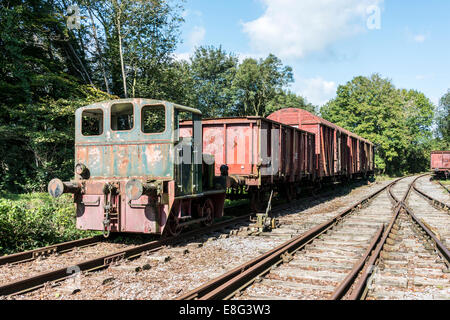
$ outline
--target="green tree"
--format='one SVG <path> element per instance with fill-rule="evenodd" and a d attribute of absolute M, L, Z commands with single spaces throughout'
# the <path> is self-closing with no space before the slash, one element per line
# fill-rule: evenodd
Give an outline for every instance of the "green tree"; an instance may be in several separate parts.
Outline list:
<path fill-rule="evenodd" d="M 73 170 L 73 139 L 74 133 L 73 116 L 75 108 L 96 101 L 111 98 L 91 85 L 91 77 L 79 37 L 75 37 L 66 27 L 66 22 L 59 11 L 57 2 L 38 0 L 31 1 L 11 1 L 0 8 L 0 158 L 0 167 L 2 171 L 0 178 L 0 188 L 17 192 L 44 189 L 52 174 L 70 178 Z"/>
<path fill-rule="evenodd" d="M 315 114 L 317 113 L 318 108 L 310 103 L 307 102 L 305 98 L 290 91 L 286 91 L 282 90 L 269 102 L 266 108 L 266 114 L 270 114 L 278 110 L 285 108 L 298 108 L 303 109 Z"/>
<path fill-rule="evenodd" d="M 437 139 L 435 149 L 448 150 L 450 149 L 450 88 L 447 93 L 440 98 L 439 106 L 436 113 L 436 135 Z"/>
<path fill-rule="evenodd" d="M 237 103 L 233 112 L 238 115 L 247 115 L 266 116 L 271 112 L 267 108 L 271 102 L 281 93 L 283 88 L 293 81 L 293 77 L 292 68 L 288 66 L 283 66 L 282 61 L 271 53 L 266 59 L 257 60 L 250 58 L 245 59 L 239 67 L 233 82 L 233 88 L 236 92 L 236 99 Z"/>
<path fill-rule="evenodd" d="M 159 98 L 153 93 L 159 91 L 165 84 L 161 82 L 161 73 L 170 67 L 173 60 L 172 55 L 179 41 L 179 28 L 183 20 L 181 16 L 181 6 L 167 0 L 102 0 L 98 1 L 86 0 L 76 1 L 88 18 L 84 23 L 91 30 L 89 35 L 92 45 L 96 49 L 92 57 L 98 68 L 104 70 L 105 77 L 110 85 L 112 93 L 124 97 L 146 97 Z"/>
<path fill-rule="evenodd" d="M 391 174 L 407 171 L 419 171 L 425 169 L 426 152 L 428 152 L 430 135 L 430 127 L 433 115 L 433 105 L 423 94 L 415 91 L 397 90 L 393 85 L 390 80 L 381 78 L 377 73 L 369 77 L 356 77 L 344 85 L 340 85 L 337 90 L 337 97 L 321 108 L 321 113 L 323 117 L 373 142 L 376 146 L 376 155 L 375 159 L 377 168 L 384 172 Z"/>
<path fill-rule="evenodd" d="M 235 55 L 225 52 L 221 47 L 217 48 L 210 46 L 197 48 L 190 59 L 190 69 L 193 93 L 192 100 L 192 105 L 202 111 L 205 117 L 218 117 L 231 114 L 234 101 L 234 92 L 232 86 L 233 81 L 235 77 L 238 64 L 238 60 Z"/>
<path fill-rule="evenodd" d="M 415 90 L 407 90 L 403 89 L 399 90 L 402 100 L 404 119 L 404 124 L 408 132 L 406 138 L 406 151 L 404 154 L 403 168 L 408 172 L 414 173 L 423 171 L 427 169 L 429 165 L 432 137 L 432 133 L 431 129 L 434 113 L 434 105 L 424 94 Z"/>

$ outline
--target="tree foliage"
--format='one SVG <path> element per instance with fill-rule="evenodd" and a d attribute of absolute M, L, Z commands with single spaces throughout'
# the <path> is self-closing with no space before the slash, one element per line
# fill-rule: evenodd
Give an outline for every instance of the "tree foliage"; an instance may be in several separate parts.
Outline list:
<path fill-rule="evenodd" d="M 180 28 L 183 22 L 180 3 L 169 0 L 9 0 L 0 7 L 0 171 L 0 189 L 15 192 L 44 190 L 48 181 L 55 176 L 70 180 L 73 170 L 74 134 L 74 112 L 76 108 L 96 102 L 124 96 L 167 100 L 200 109 L 206 117 L 239 116 L 266 116 L 281 108 L 301 108 L 317 113 L 317 108 L 298 95 L 288 90 L 293 80 L 292 68 L 283 64 L 279 58 L 271 54 L 261 59 L 246 58 L 242 61 L 222 48 L 209 46 L 196 48 L 189 61 L 176 61 L 174 53 L 180 39 Z M 437 138 L 430 143 L 430 122 L 434 113 L 430 101 L 420 92 L 396 89 L 388 80 L 374 74 L 371 78 L 358 77 L 338 88 L 337 98 L 322 108 L 322 114 L 329 119 L 375 142 L 378 146 L 377 161 L 378 167 L 387 172 L 395 172 L 403 168 L 414 171 L 424 167 L 427 153 L 430 148 L 448 148 L 450 91 L 442 97 L 435 120 Z M 69 6 L 79 6 L 80 24 L 74 29 L 69 29 Z"/>
<path fill-rule="evenodd" d="M 373 142 L 376 146 L 376 164 L 378 169 L 389 174 L 408 172 L 417 172 L 425 169 L 429 162 L 429 152 L 432 135 L 431 129 L 434 107 L 430 100 L 422 93 L 412 90 L 399 90 L 394 87 L 390 80 L 384 79 L 377 73 L 369 77 L 356 77 L 344 85 L 339 86 L 337 90 L 337 97 L 329 102 L 321 109 L 321 113 L 324 118 L 337 124 Z"/>
<path fill-rule="evenodd" d="M 235 112 L 235 114 L 264 116 L 268 115 L 266 109 L 271 101 L 273 101 L 277 96 L 282 93 L 283 88 L 293 81 L 293 77 L 292 68 L 288 66 L 283 66 L 282 61 L 271 53 L 266 59 L 257 60 L 252 58 L 245 59 L 240 66 L 233 83 L 233 87 L 236 91 L 238 102 Z"/>
<path fill-rule="evenodd" d="M 450 150 L 450 89 L 444 94 L 440 100 L 438 108 L 436 112 L 435 120 L 436 126 L 436 141 L 434 149 L 439 150 Z"/>
<path fill-rule="evenodd" d="M 266 116 L 279 109 L 289 107 L 304 108 L 315 113 L 316 108 L 302 97 L 285 89 L 294 80 L 291 67 L 283 65 L 280 59 L 271 54 L 267 58 L 258 60 L 247 58 L 241 64 L 235 55 L 227 52 L 220 47 L 207 46 L 197 48 L 188 62 L 183 65 L 184 75 L 183 86 L 188 89 L 184 95 L 187 105 L 200 109 L 205 117 L 238 116 Z"/>
<path fill-rule="evenodd" d="M 57 15 L 53 1 L 10 1 L 8 6 L 0 7 L 0 120 L 0 167 L 2 171 L 0 178 L 0 188 L 18 192 L 38 189 L 43 190 L 50 177 L 57 175 L 69 179 L 73 170 L 74 112 L 76 108 L 90 103 L 112 98 L 89 84 L 89 72 L 85 73 L 85 60 L 80 53 L 79 43 L 70 37 L 64 20 Z"/>
<path fill-rule="evenodd" d="M 238 58 L 231 54 L 226 53 L 221 47 L 217 48 L 210 46 L 208 47 L 201 47 L 197 48 L 191 58 L 190 68 L 193 93 L 192 100 L 192 105 L 201 110 L 206 117 L 218 117 L 231 114 L 234 103 L 234 94 L 232 86 L 238 67 Z"/>

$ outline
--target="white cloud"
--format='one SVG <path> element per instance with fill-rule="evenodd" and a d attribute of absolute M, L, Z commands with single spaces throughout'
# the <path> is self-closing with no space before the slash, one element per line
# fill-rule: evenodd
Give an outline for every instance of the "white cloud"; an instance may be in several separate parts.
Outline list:
<path fill-rule="evenodd" d="M 179 61 L 184 60 L 190 61 L 189 60 L 191 55 L 193 54 L 195 47 L 201 45 L 202 41 L 203 41 L 206 34 L 206 30 L 204 27 L 200 26 L 194 26 L 186 38 L 186 42 L 188 46 L 187 50 L 189 51 L 185 52 L 182 52 L 174 53 L 174 58 Z"/>
<path fill-rule="evenodd" d="M 300 79 L 296 81 L 295 88 L 296 93 L 306 98 L 308 102 L 310 102 L 315 105 L 321 106 L 334 97 L 336 93 L 337 87 L 336 83 L 333 81 L 327 81 L 322 78 L 318 76 L 313 78 L 305 79 Z"/>
<path fill-rule="evenodd" d="M 190 52 L 186 52 L 182 53 L 174 53 L 174 57 L 177 61 L 181 61 L 184 60 L 189 61 L 190 57 L 192 53 Z"/>
<path fill-rule="evenodd" d="M 205 36 L 206 32 L 205 28 L 200 26 L 195 26 L 188 36 L 187 41 L 188 45 L 189 45 L 192 47 L 198 46 L 203 40 Z"/>
<path fill-rule="evenodd" d="M 414 35 L 413 38 L 414 41 L 419 43 L 423 43 L 426 39 L 426 36 L 422 34 L 416 34 L 418 35 Z"/>
<path fill-rule="evenodd" d="M 408 27 L 405 28 L 405 33 L 408 40 L 409 41 L 415 42 L 418 43 L 422 43 L 426 41 L 430 36 L 430 32 L 427 32 L 423 30 L 421 31 L 412 30 Z"/>
<path fill-rule="evenodd" d="M 243 31 L 249 36 L 252 47 L 259 52 L 267 53 L 272 52 L 283 58 L 301 58 L 309 53 L 322 50 L 340 39 L 360 33 L 367 29 L 367 22 L 370 16 L 366 10 L 372 6 L 380 6 L 384 0 L 300 0 L 261 0 L 266 7 L 264 14 L 255 20 L 243 24 Z"/>

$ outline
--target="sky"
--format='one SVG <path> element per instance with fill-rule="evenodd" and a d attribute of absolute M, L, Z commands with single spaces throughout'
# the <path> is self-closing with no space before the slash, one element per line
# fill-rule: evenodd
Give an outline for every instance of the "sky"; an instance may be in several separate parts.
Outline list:
<path fill-rule="evenodd" d="M 450 87 L 450 1 L 446 0 L 290 0 L 185 0 L 183 16 L 185 21 L 181 28 L 182 42 L 175 53 L 178 59 L 187 59 L 198 46 L 221 46 L 225 51 L 235 54 L 242 60 L 248 57 L 263 58 L 272 53 L 281 59 L 283 64 L 293 67 L 295 81 L 288 89 L 304 97 L 310 102 L 320 106 L 336 96 L 337 85 L 343 85 L 357 76 L 368 76 L 377 72 L 384 78 L 390 79 L 397 88 L 414 89 L 424 93 L 435 105 Z"/>

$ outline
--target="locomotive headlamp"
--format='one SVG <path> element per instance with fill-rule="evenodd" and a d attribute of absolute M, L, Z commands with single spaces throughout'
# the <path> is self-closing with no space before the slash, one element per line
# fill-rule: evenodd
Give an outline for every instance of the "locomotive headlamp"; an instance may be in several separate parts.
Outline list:
<path fill-rule="evenodd" d="M 89 177 L 89 171 L 87 167 L 83 164 L 82 163 L 78 163 L 75 167 L 75 173 L 85 179 L 88 179 Z"/>
<path fill-rule="evenodd" d="M 51 196 L 55 198 L 59 198 L 62 194 L 67 193 L 72 193 L 74 194 L 80 192 L 81 188 L 81 187 L 78 183 L 74 182 L 63 182 L 59 179 L 52 179 L 48 185 L 48 191 Z"/>
<path fill-rule="evenodd" d="M 125 191 L 128 198 L 128 199 L 133 200 L 137 200 L 142 196 L 143 192 L 143 184 L 138 180 L 137 180 L 134 179 L 127 182 L 125 187 Z"/>
<path fill-rule="evenodd" d="M 81 175 L 85 172 L 87 168 L 85 168 L 87 167 L 83 164 L 80 163 L 76 165 L 75 170 L 76 174 Z"/>
<path fill-rule="evenodd" d="M 127 181 L 125 188 L 125 193 L 129 200 L 138 200 L 143 194 L 148 193 L 152 191 L 156 191 L 158 186 L 152 183 L 142 183 L 141 181 L 134 179 Z"/>

